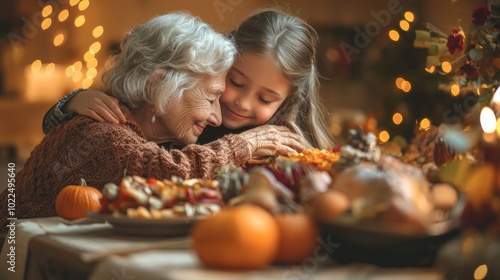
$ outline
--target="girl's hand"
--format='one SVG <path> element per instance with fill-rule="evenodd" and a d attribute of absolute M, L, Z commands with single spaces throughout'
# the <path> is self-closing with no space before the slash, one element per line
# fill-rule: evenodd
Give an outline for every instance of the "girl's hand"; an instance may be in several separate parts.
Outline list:
<path fill-rule="evenodd" d="M 302 137 L 292 132 L 286 126 L 264 125 L 239 133 L 249 142 L 252 152 L 252 157 L 274 155 L 286 155 L 297 152 L 301 152 L 304 148 Z"/>
<path fill-rule="evenodd" d="M 98 121 L 103 122 L 107 121 L 116 124 L 127 122 L 125 117 L 119 108 L 117 99 L 102 92 L 90 90 L 87 90 L 80 92 L 70 99 L 63 109 L 67 112 L 73 112 L 90 117 Z"/>

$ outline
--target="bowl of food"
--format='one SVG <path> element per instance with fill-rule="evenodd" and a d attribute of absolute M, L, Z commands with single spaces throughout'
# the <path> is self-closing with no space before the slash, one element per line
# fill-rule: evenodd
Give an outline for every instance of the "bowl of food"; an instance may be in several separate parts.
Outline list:
<path fill-rule="evenodd" d="M 143 178 L 139 176 L 125 176 L 119 185 L 109 183 L 104 186 L 100 212 L 88 213 L 89 218 L 109 222 L 117 232 L 128 235 L 174 237 L 179 236 L 187 236 L 194 223 L 220 211 L 223 204 L 218 182 L 214 180 L 188 179 L 184 180 L 173 176 L 171 180 L 159 180 L 152 178 Z"/>
<path fill-rule="evenodd" d="M 393 157 L 382 157 L 376 162 L 365 162 L 350 167 L 337 174 L 334 182 L 328 192 L 319 196 L 331 200 L 329 204 L 325 202 L 313 204 L 315 215 L 319 223 L 324 241 L 337 244 L 336 248 L 328 252 L 333 259 L 342 264 L 357 262 L 367 263 L 389 267 L 427 267 L 432 266 L 440 246 L 460 233 L 460 218 L 466 203 L 466 196 L 452 185 L 445 183 L 429 183 L 419 168 L 403 163 Z M 344 205 L 341 207 L 327 207 L 323 205 Z"/>

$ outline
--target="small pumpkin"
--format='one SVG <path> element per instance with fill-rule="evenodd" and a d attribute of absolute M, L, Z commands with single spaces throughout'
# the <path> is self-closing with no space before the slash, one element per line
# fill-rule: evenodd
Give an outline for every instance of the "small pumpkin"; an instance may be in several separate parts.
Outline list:
<path fill-rule="evenodd" d="M 97 189 L 91 186 L 87 186 L 85 180 L 81 179 L 81 185 L 69 185 L 64 187 L 59 193 L 56 199 L 55 206 L 57 214 L 64 219 L 73 220 L 86 217 L 87 212 L 96 212 L 100 211 L 101 207 L 100 201 L 102 197 L 102 193 Z"/>
<path fill-rule="evenodd" d="M 314 252 L 319 247 L 318 239 L 320 232 L 315 220 L 311 216 L 304 213 L 283 213 L 275 216 L 278 226 L 280 235 L 278 252 L 273 263 L 290 265 L 302 263 L 308 257 L 313 256 Z"/>
<path fill-rule="evenodd" d="M 199 258 L 206 266 L 221 269 L 260 269 L 269 265 L 273 260 L 277 252 L 279 241 L 279 237 L 278 228 L 273 216 L 259 206 L 247 204 L 237 206 L 224 208 L 218 213 L 214 215 L 196 223 L 192 229 L 193 247 Z"/>

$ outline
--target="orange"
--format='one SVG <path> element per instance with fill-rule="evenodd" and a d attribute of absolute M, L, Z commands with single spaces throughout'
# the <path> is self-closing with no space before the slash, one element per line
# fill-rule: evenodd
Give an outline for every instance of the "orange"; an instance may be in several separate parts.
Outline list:
<path fill-rule="evenodd" d="M 247 204 L 234 207 L 223 208 L 220 212 L 214 215 L 196 223 L 193 227 L 191 234 L 193 241 L 193 249 L 197 254 L 202 263 L 209 267 L 227 269 L 260 269 L 269 265 L 273 260 L 277 252 L 279 234 L 277 224 L 272 215 L 267 212 L 263 209 L 254 205 Z"/>
<path fill-rule="evenodd" d="M 275 217 L 278 225 L 280 235 L 278 252 L 274 262 L 278 264 L 300 264 L 305 259 L 313 255 L 315 250 L 319 245 L 317 241 L 319 234 L 319 229 L 314 219 L 308 215 L 303 213 L 297 213 L 295 214 L 280 214 Z"/>
<path fill-rule="evenodd" d="M 325 192 L 317 195 L 313 200 L 311 204 L 312 215 L 318 220 L 324 222 L 334 221 L 341 217 L 350 207 L 350 201 L 348 197 L 342 193 L 336 190 L 329 190 Z"/>

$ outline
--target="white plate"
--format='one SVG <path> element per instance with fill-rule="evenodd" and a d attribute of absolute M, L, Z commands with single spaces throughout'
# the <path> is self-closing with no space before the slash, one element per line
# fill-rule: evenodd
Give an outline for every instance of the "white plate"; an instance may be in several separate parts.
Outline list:
<path fill-rule="evenodd" d="M 128 235 L 142 236 L 167 237 L 176 237 L 189 235 L 190 230 L 195 222 L 204 219 L 204 217 L 189 218 L 177 217 L 158 219 L 148 219 L 121 217 L 117 217 L 110 214 L 102 214 L 94 212 L 90 212 L 86 214 L 92 218 L 98 220 L 105 221 L 112 225 L 117 232 Z"/>

